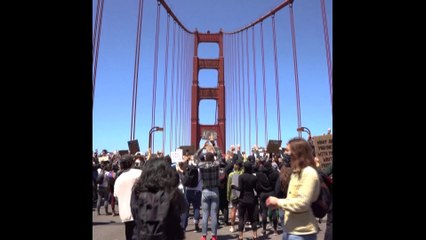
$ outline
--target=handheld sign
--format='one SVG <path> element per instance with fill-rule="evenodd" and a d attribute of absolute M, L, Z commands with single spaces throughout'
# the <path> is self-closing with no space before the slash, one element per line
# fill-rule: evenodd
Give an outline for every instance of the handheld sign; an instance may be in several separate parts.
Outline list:
<path fill-rule="evenodd" d="M 333 160 L 333 139 L 332 134 L 328 134 L 326 135 L 313 137 L 313 141 L 315 149 L 315 154 L 320 160 L 320 164 L 321 164 L 320 168 L 324 168 L 331 164 Z"/>
<path fill-rule="evenodd" d="M 131 154 L 135 154 L 136 152 L 140 152 L 140 150 L 138 140 L 130 140 L 132 141 L 128 141 L 128 145 L 130 153 Z"/>
<path fill-rule="evenodd" d="M 269 153 L 279 153 L 279 148 L 281 147 L 282 141 L 283 140 L 269 140 L 267 147 L 267 148 L 266 152 Z"/>

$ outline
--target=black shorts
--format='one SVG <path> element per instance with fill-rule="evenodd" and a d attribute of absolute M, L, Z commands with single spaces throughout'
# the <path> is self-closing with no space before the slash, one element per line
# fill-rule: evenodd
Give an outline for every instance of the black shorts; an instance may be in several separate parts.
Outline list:
<path fill-rule="evenodd" d="M 231 200 L 231 207 L 237 207 L 239 202 L 239 198 L 238 198 Z"/>

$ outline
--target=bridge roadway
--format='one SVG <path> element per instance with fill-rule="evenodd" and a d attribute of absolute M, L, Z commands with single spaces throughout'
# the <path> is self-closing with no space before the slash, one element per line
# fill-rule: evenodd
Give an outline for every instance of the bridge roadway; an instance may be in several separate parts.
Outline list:
<path fill-rule="evenodd" d="M 92 217 L 92 231 L 92 240 L 125 240 L 124 225 L 120 220 L 119 216 L 105 215 L 103 207 L 102 206 L 101 211 L 102 215 L 98 216 L 96 212 L 95 208 L 93 208 Z M 229 226 L 220 225 L 218 229 L 218 239 L 221 240 L 238 239 L 238 232 L 231 233 L 229 230 Z M 199 240 L 201 237 L 201 232 L 194 232 L 195 227 L 192 218 L 192 214 L 190 214 L 190 218 L 188 222 L 188 226 L 186 230 L 186 236 L 185 234 L 187 240 Z M 274 236 L 272 231 L 269 231 L 266 237 L 261 237 L 261 228 L 258 228 L 258 239 L 282 240 L 282 234 L 279 226 L 279 235 Z M 317 240 L 324 240 L 324 235 L 325 229 L 326 217 L 321 220 L 320 227 L 321 230 L 318 234 Z M 251 239 L 252 235 L 251 230 L 244 232 L 244 238 Z M 207 239 L 211 238 L 210 232 Z M 272 229 L 270 226 L 268 229 Z M 118 209 L 118 206 L 115 208 Z M 201 223 L 199 226 L 201 227 Z"/>

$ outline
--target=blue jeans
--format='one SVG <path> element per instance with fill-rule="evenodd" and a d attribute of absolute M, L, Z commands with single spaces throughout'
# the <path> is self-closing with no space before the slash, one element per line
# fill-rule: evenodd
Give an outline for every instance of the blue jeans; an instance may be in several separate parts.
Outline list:
<path fill-rule="evenodd" d="M 180 225 L 184 233 L 186 231 L 187 221 L 187 213 L 182 213 L 180 216 Z M 189 205 L 185 195 L 184 194 L 184 198 L 186 203 L 188 207 L 188 212 L 189 210 Z"/>
<path fill-rule="evenodd" d="M 302 235 L 283 234 L 283 238 L 281 239 L 286 240 L 317 240 L 317 235 L 315 232 L 314 234 Z"/>
<path fill-rule="evenodd" d="M 188 210 L 185 214 L 184 219 L 184 228 L 185 230 L 188 224 L 189 212 L 189 205 L 192 204 L 194 211 L 194 223 L 197 224 L 199 223 L 200 216 L 201 196 L 201 191 L 195 190 L 186 190 L 185 192 L 185 196 L 187 200 L 188 204 Z"/>
<path fill-rule="evenodd" d="M 284 226 L 284 210 L 280 208 L 279 211 L 279 221 L 281 222 L 282 232 L 282 240 L 285 240 L 286 238 L 286 232 Z"/>
<path fill-rule="evenodd" d="M 332 207 L 333 203 L 331 203 L 331 205 L 330 209 L 327 214 L 326 230 L 325 231 L 324 240 L 332 240 L 333 238 L 333 233 L 332 229 L 333 225 L 333 211 Z"/>
<path fill-rule="evenodd" d="M 202 208 L 203 212 L 202 219 L 202 235 L 205 236 L 207 235 L 208 223 L 208 219 L 210 215 L 210 217 L 212 226 L 211 227 L 212 235 L 215 236 L 217 235 L 217 213 L 219 202 L 219 191 L 217 187 L 213 187 L 215 188 L 207 188 L 202 190 Z"/>

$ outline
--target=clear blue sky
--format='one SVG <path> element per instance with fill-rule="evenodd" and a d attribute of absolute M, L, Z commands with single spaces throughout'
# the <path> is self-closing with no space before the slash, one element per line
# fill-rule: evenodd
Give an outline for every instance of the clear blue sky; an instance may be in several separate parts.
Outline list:
<path fill-rule="evenodd" d="M 121 150 L 128 149 L 127 141 L 130 137 L 132 90 L 134 67 L 138 6 L 138 0 L 105 0 L 104 5 L 100 44 L 99 49 L 93 115 L 93 149 Z M 330 98 L 320 0 L 295 0 L 294 8 L 299 83 L 300 90 L 302 126 L 308 127 L 314 136 L 326 133 L 328 128 L 332 128 L 332 109 Z M 201 33 L 210 30 L 213 34 L 222 28 L 225 32 L 232 32 L 252 22 L 267 13 L 283 1 L 275 0 L 166 0 L 172 10 L 182 23 L 192 32 L 197 28 Z M 148 147 L 148 134 L 151 127 L 155 28 L 157 7 L 157 0 L 144 0 L 144 4 L 139 74 L 139 81 L 136 126 L 136 137 L 143 152 Z M 289 8 L 285 7 L 276 13 L 276 23 L 279 75 L 280 84 L 281 138 L 284 142 L 297 135 L 297 122 L 295 88 L 289 15 Z M 265 61 L 266 67 L 268 119 L 268 139 L 277 139 L 277 121 L 276 112 L 273 45 L 272 43 L 271 18 L 264 20 Z M 160 44 L 157 83 L 156 125 L 161 126 L 163 117 L 164 44 L 167 15 L 162 7 L 160 27 Z M 262 85 L 262 68 L 259 46 L 256 51 L 258 95 L 259 145 L 265 146 Z M 215 108 L 207 101 L 201 101 L 200 123 L 213 123 Z M 325 0 L 331 53 L 333 32 L 332 21 L 332 0 Z M 200 85 L 215 86 L 216 80 L 210 76 L 211 72 L 207 71 L 198 76 L 206 80 Z M 162 150 L 162 133 L 156 132 L 154 150 Z M 215 55 L 210 53 L 210 48 L 199 49 L 199 57 L 208 58 Z M 241 144 L 243 149 L 247 151 L 251 148 L 247 138 L 245 147 L 242 142 L 226 142 L 227 148 L 232 144 Z M 254 116 L 251 118 L 251 146 L 255 141 Z M 93 26 L 96 14 L 97 0 L 93 0 Z M 169 140 L 166 136 L 165 152 L 169 153 Z M 248 120 L 246 120 L 245 136 L 248 138 Z M 258 37 L 260 27 L 256 26 L 255 30 Z M 166 126 L 171 122 L 168 113 Z M 255 108 L 251 97 L 251 109 Z M 252 71 L 252 63 L 250 59 L 250 70 Z M 172 150 L 179 146 L 171 146 Z M 171 48 L 168 56 L 171 58 Z M 171 66 L 169 63 L 169 76 Z"/>

